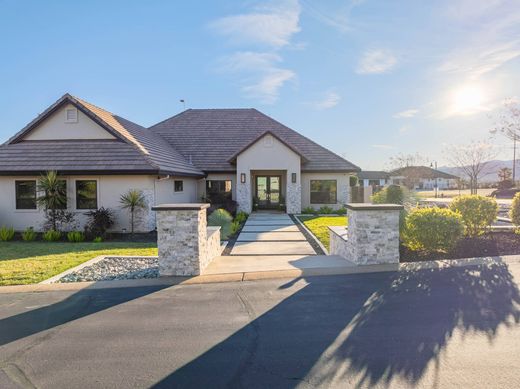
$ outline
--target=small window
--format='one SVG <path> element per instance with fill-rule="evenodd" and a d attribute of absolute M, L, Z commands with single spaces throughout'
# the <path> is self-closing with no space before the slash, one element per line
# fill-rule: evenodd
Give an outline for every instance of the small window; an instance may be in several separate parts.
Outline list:
<path fill-rule="evenodd" d="M 214 204 L 220 204 L 232 199 L 232 180 L 206 180 L 206 194 L 209 201 Z"/>
<path fill-rule="evenodd" d="M 69 123 L 77 123 L 78 119 L 78 113 L 76 108 L 68 108 L 70 109 L 66 109 L 66 122 Z"/>
<path fill-rule="evenodd" d="M 30 181 L 15 181 L 16 203 L 16 209 L 37 209 L 36 194 L 36 183 L 35 179 Z"/>
<path fill-rule="evenodd" d="M 310 200 L 311 204 L 337 204 L 337 180 L 310 180 Z"/>
<path fill-rule="evenodd" d="M 76 209 L 97 209 L 97 181 L 93 180 L 76 180 Z"/>
<path fill-rule="evenodd" d="M 183 181 L 181 180 L 175 180 L 174 183 L 174 191 L 177 192 L 183 192 Z"/>

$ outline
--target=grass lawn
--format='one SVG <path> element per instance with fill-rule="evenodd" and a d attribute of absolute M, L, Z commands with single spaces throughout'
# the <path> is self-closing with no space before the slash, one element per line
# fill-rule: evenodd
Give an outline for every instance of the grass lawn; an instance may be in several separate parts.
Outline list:
<path fill-rule="evenodd" d="M 28 284 L 40 282 L 93 258 L 100 255 L 133 255 L 154 256 L 158 254 L 156 243 L 112 242 L 91 243 L 47 242 L 31 242 L 14 241 L 10 242 L 0 242 L 0 286 L 5 285 Z"/>
<path fill-rule="evenodd" d="M 305 224 L 305 225 L 320 241 L 328 250 L 330 245 L 329 240 L 329 233 L 328 226 L 347 226 L 347 220 L 346 216 L 302 216 L 298 218 Z"/>

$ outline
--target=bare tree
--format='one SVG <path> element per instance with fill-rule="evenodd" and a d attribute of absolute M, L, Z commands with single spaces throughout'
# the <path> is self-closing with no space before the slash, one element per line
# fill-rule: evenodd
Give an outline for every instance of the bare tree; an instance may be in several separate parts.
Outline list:
<path fill-rule="evenodd" d="M 490 161 L 494 159 L 496 155 L 496 151 L 492 145 L 488 143 L 474 141 L 469 144 L 462 146 L 448 146 L 446 150 L 447 158 L 451 164 L 455 167 L 467 178 L 470 188 L 471 194 L 477 194 L 478 184 L 479 180 L 484 174 L 487 167 L 489 167 Z"/>
<path fill-rule="evenodd" d="M 500 134 L 511 140 L 513 143 L 513 154 L 512 177 L 513 186 L 516 178 L 516 154 L 517 142 L 520 141 L 520 105 L 516 99 L 506 99 L 497 116 L 495 126 L 491 131 L 492 134 Z"/>

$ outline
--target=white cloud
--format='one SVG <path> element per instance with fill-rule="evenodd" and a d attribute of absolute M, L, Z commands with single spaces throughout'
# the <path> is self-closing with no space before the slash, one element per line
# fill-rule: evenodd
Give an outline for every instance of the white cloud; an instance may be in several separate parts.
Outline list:
<path fill-rule="evenodd" d="M 364 52 L 360 61 L 359 62 L 356 72 L 359 74 L 377 74 L 386 73 L 390 71 L 397 63 L 397 59 L 390 51 L 381 49 L 375 50 L 369 50 Z"/>
<path fill-rule="evenodd" d="M 278 65 L 282 60 L 281 56 L 275 53 L 245 52 L 238 52 L 222 59 L 218 68 L 221 72 L 238 76 L 242 91 L 247 98 L 256 99 L 266 104 L 271 104 L 277 101 L 280 90 L 286 82 L 295 79 L 296 75 L 292 70 L 283 68 Z"/>
<path fill-rule="evenodd" d="M 220 34 L 229 38 L 230 41 L 237 44 L 260 44 L 269 46 L 275 48 L 279 48 L 289 44 L 292 36 L 296 33 L 300 31 L 299 20 L 301 9 L 298 0 L 284 0 L 286 1 L 274 2 L 267 5 L 257 7 L 253 12 L 249 13 L 224 17 L 217 20 L 211 23 L 210 27 Z"/>
<path fill-rule="evenodd" d="M 416 114 L 420 111 L 417 109 L 410 109 L 394 114 L 393 117 L 396 118 L 410 118 L 416 116 Z"/>
<path fill-rule="evenodd" d="M 303 5 L 303 12 L 320 22 L 339 31 L 339 32 L 344 33 L 351 31 L 353 28 L 351 19 L 351 15 L 354 9 L 366 1 L 364 0 L 351 0 L 346 2 L 340 9 L 325 9 L 328 3 L 324 2 L 305 2 Z"/>
<path fill-rule="evenodd" d="M 317 101 L 313 103 L 312 104 L 313 107 L 318 110 L 322 110 L 329 109 L 334 107 L 340 102 L 341 98 L 341 96 L 336 92 L 332 90 L 329 90 L 322 99 Z"/>
<path fill-rule="evenodd" d="M 370 146 L 377 149 L 394 149 L 395 147 L 391 145 L 385 144 L 374 144 Z"/>
<path fill-rule="evenodd" d="M 410 131 L 410 127 L 408 126 L 403 126 L 398 129 L 399 134 L 404 134 Z"/>

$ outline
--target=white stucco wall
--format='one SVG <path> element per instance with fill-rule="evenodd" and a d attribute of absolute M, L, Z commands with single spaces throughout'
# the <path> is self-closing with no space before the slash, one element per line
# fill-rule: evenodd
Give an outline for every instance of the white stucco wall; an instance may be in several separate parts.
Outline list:
<path fill-rule="evenodd" d="M 78 118 L 77 122 L 71 123 L 66 123 L 66 109 L 75 109 L 75 107 L 69 104 L 54 113 L 36 128 L 24 137 L 25 140 L 54 140 L 77 139 L 115 139 L 115 137 L 109 133 L 80 111 L 77 109 Z"/>
<path fill-rule="evenodd" d="M 266 135 L 237 156 L 237 171 L 236 180 L 237 184 L 236 197 L 239 204 L 239 209 L 247 212 L 251 212 L 252 206 L 253 184 L 251 175 L 251 171 L 256 170 L 262 170 L 271 171 L 276 170 L 285 172 L 285 181 L 287 184 L 286 190 L 287 196 L 286 200 L 288 213 L 296 213 L 300 212 L 301 204 L 297 202 L 299 198 L 301 203 L 301 160 L 300 156 L 271 135 Z M 297 173 L 297 183 L 291 184 L 291 173 Z M 240 177 L 241 173 L 245 173 L 246 177 L 246 183 L 240 183 Z"/>
<path fill-rule="evenodd" d="M 111 231 L 130 230 L 130 214 L 120 208 L 119 199 L 121 195 L 130 189 L 142 190 L 147 199 L 148 205 L 147 209 L 139 212 L 136 218 L 136 232 L 149 232 L 155 228 L 155 212 L 150 211 L 151 206 L 155 204 L 155 192 L 160 203 L 196 202 L 196 191 L 197 179 L 184 178 L 184 191 L 180 193 L 173 193 L 173 179 L 157 182 L 157 177 L 149 175 L 130 175 L 128 176 L 64 176 L 67 182 L 68 200 L 68 210 L 74 212 L 79 223 L 79 229 L 83 229 L 86 218 L 85 214 L 86 210 L 76 210 L 75 181 L 79 179 L 95 179 L 98 183 L 98 207 L 110 208 L 114 212 L 115 224 Z M 40 230 L 44 220 L 43 211 L 35 210 L 16 210 L 15 203 L 15 180 L 26 180 L 33 179 L 37 181 L 37 177 L 20 176 L 22 177 L 0 177 L 0 225 L 13 226 L 18 232 L 32 225 L 36 230 Z"/>
<path fill-rule="evenodd" d="M 317 209 L 323 206 L 328 206 L 335 209 L 341 208 L 344 205 L 350 201 L 350 187 L 349 178 L 350 174 L 344 173 L 302 173 L 302 208 L 310 206 Z M 337 204 L 312 204 L 310 201 L 310 180 L 337 180 Z"/>

